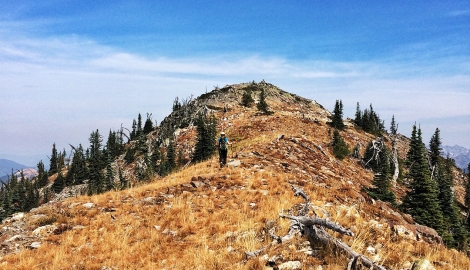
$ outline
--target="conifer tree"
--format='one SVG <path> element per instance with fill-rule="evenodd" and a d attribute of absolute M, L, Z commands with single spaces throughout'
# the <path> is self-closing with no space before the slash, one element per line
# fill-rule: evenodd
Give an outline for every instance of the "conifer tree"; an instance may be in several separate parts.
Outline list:
<path fill-rule="evenodd" d="M 102 171 L 106 165 L 106 164 L 103 160 L 101 146 L 102 148 L 102 138 L 97 129 L 96 132 L 92 132 L 89 139 L 90 143 L 88 160 L 89 174 L 88 193 L 89 195 L 94 194 L 98 194 L 103 191 L 103 187 L 104 177 Z"/>
<path fill-rule="evenodd" d="M 55 142 L 54 144 L 53 142 L 52 154 L 50 158 L 49 175 L 52 175 L 58 172 L 58 155 Z"/>
<path fill-rule="evenodd" d="M 135 139 L 136 137 L 136 132 L 137 124 L 134 118 L 133 120 L 132 127 L 132 131 L 130 132 L 130 136 L 129 138 L 131 141 Z"/>
<path fill-rule="evenodd" d="M 142 118 L 140 112 L 138 115 L 137 129 L 136 132 L 136 137 L 139 138 L 143 133 L 142 122 Z"/>
<path fill-rule="evenodd" d="M 65 180 L 62 174 L 62 172 L 59 172 L 57 177 L 54 181 L 52 187 L 53 191 L 58 194 L 59 193 L 64 189 L 65 184 Z"/>
<path fill-rule="evenodd" d="M 413 126 L 412 140 L 410 143 L 410 149 L 408 153 L 408 158 L 411 164 L 409 171 L 410 185 L 410 191 L 406 193 L 401 206 L 404 212 L 412 215 L 416 222 L 436 229 L 440 233 L 442 233 L 443 217 L 438 198 L 438 190 L 437 183 L 431 179 L 429 168 L 426 156 L 426 150 L 422 142 L 421 130 L 419 128 L 416 135 L 416 126 Z"/>
<path fill-rule="evenodd" d="M 176 154 L 174 142 L 171 139 L 167 148 L 166 169 L 168 173 L 169 173 L 173 171 L 176 167 Z"/>
<path fill-rule="evenodd" d="M 193 154 L 192 159 L 194 162 L 198 162 L 206 160 L 212 156 L 216 149 L 215 141 L 216 139 L 216 129 L 217 121 L 215 116 L 206 117 L 200 113 L 195 120 L 195 124 L 197 129 L 197 141 L 195 146 L 195 150 Z"/>
<path fill-rule="evenodd" d="M 396 198 L 393 192 L 390 190 L 392 185 L 391 178 L 391 167 L 389 151 L 386 147 L 382 147 L 384 148 L 379 152 L 378 157 L 378 161 L 376 166 L 374 170 L 375 173 L 373 182 L 372 182 L 375 187 L 368 190 L 369 195 L 375 199 L 377 199 L 395 204 L 396 202 Z"/>
<path fill-rule="evenodd" d="M 257 109 L 263 113 L 266 114 L 270 114 L 273 112 L 270 112 L 268 103 L 266 101 L 266 94 L 264 90 L 265 89 L 262 89 L 259 96 L 259 101 L 257 104 Z"/>
<path fill-rule="evenodd" d="M 148 134 L 153 131 L 154 127 L 153 128 L 153 123 L 151 119 L 151 114 L 148 114 L 147 112 L 147 118 L 144 125 L 143 132 L 144 134 Z"/>
<path fill-rule="evenodd" d="M 36 183 L 38 188 L 40 188 L 46 186 L 48 183 L 48 174 L 42 161 L 42 160 L 37 164 L 38 172 L 37 179 Z"/>
<path fill-rule="evenodd" d="M 357 105 L 356 110 L 354 124 L 355 122 L 356 126 L 362 127 L 362 111 L 361 113 L 359 102 L 357 102 Z"/>
<path fill-rule="evenodd" d="M 432 136 L 429 144 L 430 150 L 430 155 L 431 169 L 437 166 L 440 156 L 442 148 L 441 147 L 440 131 L 437 127 L 435 131 L 435 132 Z"/>
<path fill-rule="evenodd" d="M 339 130 L 343 130 L 345 126 L 343 122 L 343 105 L 341 100 L 336 100 L 335 107 L 333 111 L 333 114 L 331 118 L 332 121 L 327 123 L 330 125 L 334 128 Z"/>
<path fill-rule="evenodd" d="M 254 101 L 253 97 L 252 96 L 252 92 L 251 88 L 246 88 L 242 96 L 242 105 L 246 107 L 251 107 L 253 105 Z"/>
<path fill-rule="evenodd" d="M 333 152 L 336 158 L 342 159 L 348 155 L 349 155 L 349 147 L 342 137 L 337 129 L 335 129 L 333 133 L 333 138 L 332 142 Z"/>

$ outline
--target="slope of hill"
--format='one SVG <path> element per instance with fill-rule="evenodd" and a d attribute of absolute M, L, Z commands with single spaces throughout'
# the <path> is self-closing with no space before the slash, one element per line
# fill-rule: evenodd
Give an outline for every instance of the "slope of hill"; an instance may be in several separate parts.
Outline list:
<path fill-rule="evenodd" d="M 0 269 L 270 269 L 347 269 L 350 259 L 316 243 L 297 232 L 292 239 L 279 240 L 274 235 L 283 236 L 289 233 L 291 222 L 280 215 L 296 215 L 305 201 L 293 194 L 292 185 L 304 190 L 309 199 L 308 215 L 327 219 L 349 229 L 354 236 L 343 235 L 332 231 L 328 232 L 354 250 L 388 269 L 410 269 L 415 261 L 426 259 L 437 269 L 470 269 L 470 261 L 463 253 L 445 248 L 440 238 L 433 229 L 414 223 L 410 216 L 402 214 L 390 204 L 372 200 L 362 189 L 371 185 L 374 173 L 362 167 L 361 162 L 350 157 L 337 161 L 329 147 L 332 133 L 328 124 L 330 113 L 317 103 L 285 92 L 269 84 L 261 83 L 268 93 L 267 101 L 274 115 L 261 115 L 255 107 L 246 108 L 239 105 L 246 84 L 233 85 L 210 92 L 190 102 L 194 108 L 174 112 L 161 123 L 157 134 L 149 134 L 149 139 L 160 136 L 163 141 L 173 134 L 177 148 L 188 159 L 196 141 L 196 128 L 187 120 L 195 113 L 203 109 L 219 118 L 218 129 L 226 132 L 233 144 L 229 151 L 230 162 L 227 167 L 219 168 L 216 155 L 204 162 L 189 165 L 163 178 L 155 177 L 151 182 L 122 191 L 112 191 L 96 196 L 81 196 L 48 203 L 25 214 L 18 214 L 2 222 L 0 239 L 2 255 L 0 262 Z M 347 128 L 340 133 L 350 146 L 360 145 L 364 148 L 374 136 L 355 129 L 351 123 L 346 120 Z M 404 156 L 408 147 L 407 138 L 400 137 L 399 147 L 400 155 Z M 406 189 L 398 185 L 393 191 L 401 198 Z M 463 186 L 457 186 L 456 191 L 461 194 Z M 127 165 L 127 176 L 133 166 Z"/>

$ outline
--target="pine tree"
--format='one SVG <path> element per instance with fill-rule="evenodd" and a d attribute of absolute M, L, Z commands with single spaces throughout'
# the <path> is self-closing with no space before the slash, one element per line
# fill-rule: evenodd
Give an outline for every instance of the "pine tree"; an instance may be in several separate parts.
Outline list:
<path fill-rule="evenodd" d="M 442 148 L 441 147 L 440 131 L 437 127 L 435 131 L 435 132 L 431 138 L 429 145 L 430 149 L 430 156 L 431 168 L 433 168 L 437 166 L 438 164 Z"/>
<path fill-rule="evenodd" d="M 391 167 L 389 150 L 384 146 L 378 155 L 378 159 L 377 165 L 374 170 L 375 173 L 373 182 L 372 182 L 375 187 L 367 190 L 370 196 L 374 198 L 374 199 L 378 199 L 384 201 L 390 202 L 395 205 L 396 201 L 396 198 L 393 192 L 390 190 L 392 185 L 391 178 Z"/>
<path fill-rule="evenodd" d="M 38 170 L 38 174 L 36 183 L 39 189 L 40 188 L 46 186 L 48 183 L 48 174 L 42 161 L 42 159 L 37 165 Z"/>
<path fill-rule="evenodd" d="M 56 145 L 54 142 L 52 150 L 52 154 L 50 158 L 49 175 L 52 175 L 58 172 L 58 155 L 56 147 Z"/>
<path fill-rule="evenodd" d="M 333 111 L 333 114 L 331 118 L 332 121 L 327 123 L 330 125 L 334 128 L 339 130 L 343 130 L 345 126 L 343 122 L 343 105 L 341 100 L 336 100 L 335 107 Z"/>
<path fill-rule="evenodd" d="M 53 191 L 58 194 L 59 193 L 64 189 L 65 184 L 65 180 L 62 174 L 62 172 L 59 172 L 57 177 L 54 181 L 52 187 Z"/>
<path fill-rule="evenodd" d="M 140 112 L 138 115 L 137 129 L 136 132 L 136 136 L 138 139 L 141 135 L 142 137 L 143 132 L 142 125 L 142 118 Z"/>
<path fill-rule="evenodd" d="M 359 102 L 357 102 L 357 105 L 356 110 L 354 124 L 355 122 L 356 126 L 362 127 L 362 111 L 361 113 Z"/>
<path fill-rule="evenodd" d="M 195 150 L 193 154 L 192 159 L 194 162 L 198 162 L 206 160 L 210 158 L 216 150 L 216 146 L 215 142 L 216 138 L 216 129 L 217 121 L 215 117 L 216 116 L 206 117 L 202 114 L 198 114 L 197 118 L 195 119 L 195 123 L 197 130 L 197 141 L 195 146 Z"/>
<path fill-rule="evenodd" d="M 335 129 L 333 134 L 333 138 L 332 142 L 333 152 L 336 158 L 342 159 L 348 155 L 349 155 L 350 151 L 349 152 L 349 147 L 342 137 L 337 129 Z"/>
<path fill-rule="evenodd" d="M 168 173 L 169 173 L 173 171 L 176 167 L 176 154 L 174 142 L 171 139 L 167 148 L 166 169 Z"/>
<path fill-rule="evenodd" d="M 102 148 L 102 138 L 97 129 L 96 132 L 92 132 L 89 139 L 90 143 L 88 163 L 89 172 L 88 195 L 94 194 L 98 194 L 103 191 L 103 187 L 104 177 L 101 171 L 103 170 L 106 164 L 103 160 L 101 146 Z"/>
<path fill-rule="evenodd" d="M 252 96 L 252 92 L 251 88 L 246 88 L 242 96 L 242 105 L 246 107 L 251 107 L 253 105 L 254 101 L 253 97 Z"/>
<path fill-rule="evenodd" d="M 406 193 L 401 206 L 404 212 L 412 215 L 416 222 L 433 228 L 440 233 L 442 233 L 443 217 L 438 198 L 438 190 L 437 183 L 431 179 L 429 168 L 426 156 L 426 150 L 422 142 L 421 130 L 419 128 L 416 135 L 411 137 L 415 137 L 410 143 L 410 149 L 408 153 L 408 158 L 412 165 L 411 166 L 409 172 L 409 176 L 411 180 L 410 185 L 410 191 Z M 413 133 L 416 134 L 416 126 L 413 126 Z"/>
<path fill-rule="evenodd" d="M 154 127 L 153 128 L 153 123 L 151 119 L 151 114 L 148 114 L 147 112 L 147 118 L 144 125 L 143 132 L 144 134 L 148 134 L 153 131 Z"/>
<path fill-rule="evenodd" d="M 257 109 L 260 111 L 265 114 L 271 114 L 273 113 L 269 110 L 269 106 L 267 102 L 266 101 L 266 94 L 264 90 L 265 89 L 262 89 L 259 96 L 259 101 L 257 104 Z"/>

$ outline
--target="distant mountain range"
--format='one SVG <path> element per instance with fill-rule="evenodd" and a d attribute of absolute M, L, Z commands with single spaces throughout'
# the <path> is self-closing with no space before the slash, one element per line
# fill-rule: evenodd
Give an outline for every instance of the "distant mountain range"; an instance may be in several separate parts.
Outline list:
<path fill-rule="evenodd" d="M 37 170 L 28 166 L 21 164 L 15 162 L 7 159 L 0 159 L 0 178 L 3 182 L 4 181 L 8 180 L 8 175 L 11 175 L 12 171 L 18 176 L 20 176 L 19 171 L 23 170 L 23 172 L 25 177 L 30 179 L 33 177 L 37 175 Z"/>
<path fill-rule="evenodd" d="M 450 157 L 454 159 L 457 166 L 462 169 L 466 171 L 467 171 L 468 165 L 470 162 L 470 150 L 463 147 L 461 146 L 455 145 L 453 146 L 444 146 L 443 149 L 442 155 L 445 157 L 449 156 Z"/>

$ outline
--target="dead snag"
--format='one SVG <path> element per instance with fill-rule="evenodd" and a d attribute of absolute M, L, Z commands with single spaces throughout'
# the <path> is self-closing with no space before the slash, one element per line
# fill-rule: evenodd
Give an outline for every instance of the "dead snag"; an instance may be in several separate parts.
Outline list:
<path fill-rule="evenodd" d="M 318 218 L 315 213 L 314 217 L 307 216 L 309 204 L 309 199 L 305 192 L 300 188 L 291 185 L 295 196 L 302 196 L 305 200 L 305 204 L 299 212 L 297 216 L 289 215 L 280 215 L 281 218 L 287 218 L 291 220 L 291 224 L 288 232 L 286 236 L 282 237 L 277 236 L 273 234 L 274 229 L 269 230 L 270 236 L 279 243 L 285 242 L 290 240 L 299 232 L 303 235 L 305 235 L 312 246 L 315 245 L 328 246 L 332 247 L 336 250 L 345 255 L 350 259 L 347 268 L 349 270 L 355 270 L 362 269 L 363 266 L 373 270 L 386 270 L 386 268 L 377 264 L 368 258 L 358 253 L 346 244 L 330 235 L 324 228 L 327 228 L 345 235 L 352 236 L 354 235 L 352 231 L 326 219 Z M 247 258 L 253 257 L 258 255 L 269 246 L 252 252 L 246 252 Z"/>

